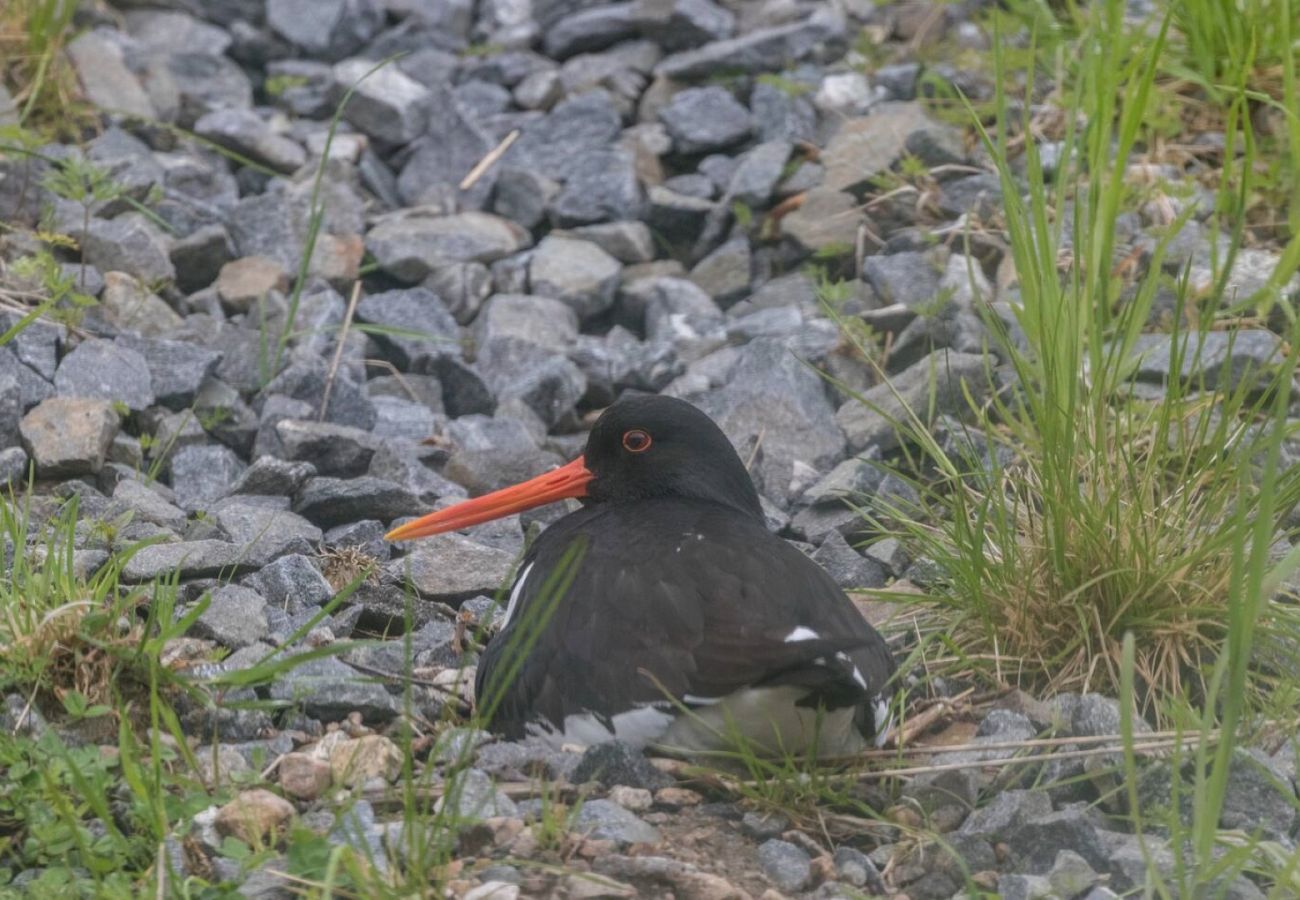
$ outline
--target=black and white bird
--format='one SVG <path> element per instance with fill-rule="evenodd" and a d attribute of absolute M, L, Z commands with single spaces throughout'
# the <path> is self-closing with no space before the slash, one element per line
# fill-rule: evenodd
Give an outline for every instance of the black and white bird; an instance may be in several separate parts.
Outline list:
<path fill-rule="evenodd" d="M 510 592 L 504 626 L 482 655 L 475 684 L 480 706 L 488 695 L 496 697 L 489 728 L 512 739 L 538 734 L 556 743 L 595 743 L 613 738 L 687 751 L 720 749 L 744 740 L 760 752 L 841 755 L 883 742 L 892 721 L 890 701 L 895 662 L 885 642 L 832 579 L 801 551 L 766 530 L 758 496 L 744 465 L 723 432 L 704 413 L 680 399 L 648 396 L 624 399 L 607 409 L 595 423 L 582 456 L 569 464 L 518 485 L 463 502 L 393 529 L 388 539 L 405 540 L 456 530 L 566 498 L 578 498 L 584 505 L 542 531 L 523 558 Z M 544 589 L 550 574 L 568 565 L 571 580 L 562 596 Z"/>

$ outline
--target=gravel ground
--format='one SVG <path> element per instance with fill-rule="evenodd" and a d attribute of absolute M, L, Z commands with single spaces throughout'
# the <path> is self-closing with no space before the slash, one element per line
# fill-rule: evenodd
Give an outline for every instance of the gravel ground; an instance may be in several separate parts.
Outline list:
<path fill-rule="evenodd" d="M 987 360 L 982 304 L 1010 317 L 1002 248 L 979 235 L 1000 209 L 1001 187 L 989 163 L 961 130 L 932 116 L 916 96 L 924 75 L 989 98 L 987 73 L 921 61 L 916 49 L 946 39 L 973 51 L 988 47 L 977 4 L 685 0 L 425 0 L 211 0 L 100 7 L 68 50 L 88 99 L 104 111 L 104 130 L 83 146 L 45 146 L 46 157 L 89 160 L 119 187 L 107 199 L 67 200 L 42 185 L 51 164 L 34 157 L 0 157 L 0 220 L 68 233 L 84 251 L 61 261 L 78 290 L 97 299 L 75 326 L 34 322 L 0 352 L 0 481 L 36 474 L 35 531 L 69 495 L 78 495 L 77 564 L 93 572 L 115 547 L 152 537 L 122 572 L 133 583 L 180 571 L 182 599 L 212 598 L 179 653 L 235 671 L 273 651 L 401 632 L 408 575 L 416 593 L 414 710 L 424 722 L 445 720 L 461 667 L 474 665 L 464 630 L 493 622 L 493 593 L 510 574 L 531 523 L 554 518 L 553 510 L 397 548 L 381 540 L 393 522 L 544 471 L 575 454 L 595 413 L 626 391 L 659 392 L 691 400 L 715 418 L 751 466 L 773 528 L 810 551 L 846 588 L 878 588 L 915 573 L 896 542 L 857 547 L 869 534 L 842 494 L 902 491 L 870 465 L 899 448 L 892 425 L 805 366 L 886 405 L 895 401 L 821 308 L 810 260 L 849 279 L 841 308 L 890 342 L 888 372 L 902 396 L 921 401 L 938 364 L 937 414 L 962 413 L 961 379 L 979 401 L 1014 379 L 1000 359 Z M 887 825 L 766 817 L 718 785 L 679 780 L 620 745 L 560 752 L 453 731 L 473 761 L 450 792 L 467 817 L 450 888 L 463 898 L 570 897 L 964 897 L 970 883 L 1005 897 L 1112 897 L 1142 885 L 1146 868 L 1137 838 L 1098 801 L 1106 786 L 1084 759 L 936 772 L 863 795 L 890 813 Z M 399 815 L 380 800 L 402 765 L 389 730 L 402 709 L 402 641 L 310 662 L 257 692 L 291 706 L 285 713 L 228 708 L 250 690 L 182 712 L 206 760 L 230 776 L 278 759 L 268 786 L 196 816 L 177 864 L 242 882 L 245 896 L 283 896 L 274 858 L 248 873 L 218 851 L 240 822 L 300 820 L 358 848 L 398 847 Z M 940 742 L 976 745 L 957 756 L 971 764 L 1001 755 L 977 744 L 1115 733 L 1119 707 L 1102 695 L 1033 698 L 1014 693 L 948 714 Z M 1292 851 L 1296 847 L 1295 750 L 1239 749 L 1224 827 L 1254 827 Z M 547 843 L 536 774 L 585 787 L 566 837 Z M 1164 264 L 1208 280 L 1213 235 L 1201 216 L 1190 219 Z M 1122 250 L 1140 259 L 1169 220 L 1156 208 L 1123 219 Z M 1230 274 L 1230 294 L 1260 286 L 1278 262 L 1269 249 L 1246 249 Z M 907 155 L 931 171 L 930 190 L 880 198 L 882 181 Z M 6 287 L 23 288 L 20 259 L 38 249 L 26 231 L 0 232 Z M 1280 338 L 1261 326 L 1219 352 L 1268 363 Z M 374 575 L 291 646 L 289 641 L 367 561 Z M 1153 763 L 1142 780 L 1153 805 L 1168 797 L 1169 763 Z M 318 166 L 325 151 L 320 231 L 304 264 Z M 364 789 L 343 827 L 332 823 L 337 784 Z M 1169 369 L 1155 335 L 1141 377 L 1157 387 Z M 1204 201 L 1195 166 L 1161 173 Z M 1244 877 L 1224 887 L 1231 898 L 1263 896 Z M 332 142 L 329 121 L 344 92 L 354 90 Z M 1173 867 L 1172 851 L 1152 834 L 1155 865 Z M 866 33 L 881 51 L 870 68 L 857 48 Z M 907 826 L 941 831 L 948 853 Z M 0 310 L 0 332 L 20 315 Z"/>

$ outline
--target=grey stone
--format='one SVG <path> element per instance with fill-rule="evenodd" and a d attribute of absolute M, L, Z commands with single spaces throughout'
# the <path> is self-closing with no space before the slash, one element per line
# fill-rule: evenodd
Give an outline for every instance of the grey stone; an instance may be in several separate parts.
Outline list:
<path fill-rule="evenodd" d="M 534 228 L 545 219 L 547 207 L 562 188 L 558 183 L 534 170 L 511 166 L 502 168 L 496 178 L 493 196 L 493 210 L 498 214 L 526 228 Z"/>
<path fill-rule="evenodd" d="M 851 119 L 842 124 L 821 155 L 820 161 L 826 169 L 822 186 L 835 191 L 859 191 L 869 185 L 871 180 L 894 165 L 904 151 L 908 135 L 919 129 L 931 126 L 931 122 L 919 103 L 882 103 L 868 116 Z"/>
<path fill-rule="evenodd" d="M 857 239 L 858 227 L 861 217 L 857 203 L 851 194 L 822 186 L 808 191 L 801 205 L 782 219 L 782 233 L 806 252 L 828 258 L 851 256 Z"/>
<path fill-rule="evenodd" d="M 673 244 L 689 245 L 695 242 L 717 205 L 712 201 L 693 197 L 673 191 L 661 185 L 652 185 L 647 192 L 647 204 L 646 221 L 651 229 Z"/>
<path fill-rule="evenodd" d="M 794 93 L 775 84 L 760 81 L 754 88 L 749 99 L 758 137 L 765 142 L 778 141 L 811 141 L 817 137 L 817 113 L 808 97 Z"/>
<path fill-rule="evenodd" d="M 554 70 L 540 70 L 527 76 L 515 86 L 512 97 L 516 105 L 525 110 L 547 110 L 560 100 L 564 92 L 562 83 L 558 72 Z"/>
<path fill-rule="evenodd" d="M 26 410 L 51 397 L 56 393 L 53 385 L 30 368 L 18 361 L 12 353 L 0 348 L 0 377 L 8 386 L 8 392 L 12 392 L 16 389 L 16 396 L 21 409 Z"/>
<path fill-rule="evenodd" d="M 471 768 L 459 773 L 444 790 L 444 798 L 439 801 L 438 809 L 448 812 L 457 820 L 478 820 L 499 816 L 517 817 L 517 809 L 513 801 L 496 787 L 489 775 L 480 769 Z"/>
<path fill-rule="evenodd" d="M 385 215 L 366 236 L 366 246 L 383 269 L 399 281 L 416 283 L 442 267 L 465 262 L 490 262 L 503 258 L 528 246 L 529 235 L 517 225 L 499 217 L 474 211 L 450 215 L 422 216 L 420 209 Z"/>
<path fill-rule="evenodd" d="M 388 529 L 378 520 L 365 520 L 358 522 L 345 524 L 332 528 L 324 535 L 322 546 L 329 550 L 342 549 L 352 549 L 357 550 L 376 560 L 386 560 L 390 558 L 392 545 L 384 539 Z"/>
<path fill-rule="evenodd" d="M 442 299 L 459 324 L 464 325 L 469 324 L 477 314 L 482 303 L 493 291 L 489 269 L 481 263 L 458 263 L 440 269 L 429 276 L 424 283 Z"/>
<path fill-rule="evenodd" d="M 119 403 L 134 411 L 142 410 L 155 401 L 149 371 L 144 358 L 134 351 L 100 339 L 87 339 L 63 358 L 55 375 L 55 386 L 61 396 L 101 399 Z"/>
<path fill-rule="evenodd" d="M 584 150 L 605 148 L 618 137 L 622 128 L 621 116 L 610 95 L 602 90 L 591 90 L 566 99 L 538 121 L 524 128 L 520 137 L 503 158 L 502 163 L 521 165 L 562 181 L 567 179 Z"/>
<path fill-rule="evenodd" d="M 8 446 L 0 451 L 0 487 L 8 485 L 15 485 L 25 479 L 28 473 L 28 457 L 23 448 L 18 446 Z"/>
<path fill-rule="evenodd" d="M 287 407 L 282 418 L 316 418 L 324 402 L 326 387 L 330 382 L 328 364 L 318 357 L 295 361 L 264 387 L 265 395 L 282 394 L 305 405 L 305 412 Z M 373 405 L 365 394 L 363 388 L 340 372 L 334 377 L 325 416 L 326 421 L 362 429 L 371 429 L 377 418 Z M 267 420 L 264 408 L 263 423 Z"/>
<path fill-rule="evenodd" d="M 418 441 L 429 438 L 435 431 L 440 417 L 425 404 L 393 396 L 378 396 L 372 398 L 378 417 L 372 432 L 373 436 L 380 438 L 397 437 Z M 441 396 L 437 405 L 441 407 Z"/>
<path fill-rule="evenodd" d="M 321 476 L 350 477 L 362 474 L 367 470 L 378 443 L 375 437 L 366 430 L 331 423 L 297 419 L 282 419 L 275 424 L 275 431 L 283 450 L 282 457 L 291 461 L 310 463 Z"/>
<path fill-rule="evenodd" d="M 177 124 L 185 128 L 192 128 L 197 120 L 206 113 L 223 108 L 246 108 L 252 106 L 252 85 L 248 77 L 236 62 L 224 55 L 180 50 L 161 57 L 161 65 L 147 60 L 149 81 L 167 85 L 166 89 L 176 101 L 175 114 Z"/>
<path fill-rule="evenodd" d="M 195 123 L 194 130 L 196 134 L 220 146 L 240 154 L 282 173 L 292 173 L 306 163 L 307 155 L 302 146 L 293 140 L 275 132 L 270 125 L 252 110 L 240 109 L 219 109 L 204 115 Z"/>
<path fill-rule="evenodd" d="M 225 220 L 240 257 L 261 256 L 276 260 L 290 273 L 298 270 L 313 216 L 312 198 L 315 180 L 309 179 L 293 182 L 275 177 L 262 193 L 244 197 L 235 204 Z M 356 183 L 355 169 L 340 160 L 326 165 L 318 199 L 321 221 L 317 243 L 308 268 L 309 274 L 327 275 L 327 265 L 338 264 L 332 257 L 340 242 L 361 234 L 364 228 L 363 200 Z"/>
<path fill-rule="evenodd" d="M 669 51 L 683 50 L 732 37 L 736 29 L 735 16 L 731 11 L 708 0 L 638 0 L 637 16 L 642 33 Z"/>
<path fill-rule="evenodd" d="M 850 400 L 840 407 L 835 418 L 843 429 L 852 450 L 858 452 L 873 447 L 883 452 L 899 447 L 899 437 L 894 424 L 906 421 L 907 409 L 921 415 L 932 409 L 935 414 L 959 415 L 966 410 L 967 403 L 963 390 L 964 385 L 976 402 L 988 396 L 992 388 L 987 360 L 983 356 L 945 351 L 937 351 L 892 378 L 892 385 L 879 385 L 866 391 L 861 402 Z"/>
<path fill-rule="evenodd" d="M 594 148 L 581 153 L 571 160 L 565 185 L 548 205 L 551 220 L 558 226 L 567 227 L 605 221 L 632 220 L 638 218 L 643 204 L 643 197 L 639 182 L 633 153 L 627 147 Z"/>
<path fill-rule="evenodd" d="M 454 418 L 477 414 L 490 415 L 496 410 L 496 400 L 479 371 L 472 365 L 450 356 L 443 356 L 434 361 L 432 373 L 436 375 L 443 387 L 443 400 L 446 413 Z"/>
<path fill-rule="evenodd" d="M 92 474 L 100 470 L 118 428 L 118 420 L 111 403 L 104 399 L 81 397 L 51 397 L 39 403 L 19 421 L 18 428 L 23 447 L 36 465 L 36 472 L 41 477 L 63 477 Z"/>
<path fill-rule="evenodd" d="M 120 332 L 133 332 L 147 336 L 157 336 L 181 325 L 181 318 L 161 298 L 147 289 L 139 280 L 125 273 L 111 271 L 105 274 L 105 287 L 102 293 L 100 305 L 93 310 L 91 318 L 101 317 L 114 330 Z"/>
<path fill-rule="evenodd" d="M 353 712 L 359 712 L 366 722 L 387 722 L 399 714 L 398 700 L 373 681 L 373 677 L 360 672 L 335 658 L 326 657 L 308 661 L 292 667 L 269 685 L 271 699 L 295 705 L 308 715 L 329 722 L 341 721 Z"/>
<path fill-rule="evenodd" d="M 118 482 L 112 494 L 114 501 L 127 507 L 141 520 L 172 529 L 183 528 L 187 519 L 187 513 L 167 500 L 160 492 L 136 480 L 127 478 Z"/>
<path fill-rule="evenodd" d="M 626 0 L 581 10 L 561 19 L 544 32 L 543 46 L 547 56 L 557 59 L 565 59 L 573 54 L 601 50 L 614 44 L 637 35 L 639 27 L 636 0 Z"/>
<path fill-rule="evenodd" d="M 716 248 L 691 269 L 690 278 L 723 307 L 728 306 L 749 294 L 751 283 L 751 251 L 748 239 L 741 237 L 729 241 Z"/>
<path fill-rule="evenodd" d="M 66 46 L 66 54 L 77 74 L 87 100 L 101 109 L 113 114 L 152 120 L 158 118 L 158 111 L 137 77 L 126 64 L 121 43 L 113 39 L 109 30 L 97 30 L 84 32 Z"/>
<path fill-rule="evenodd" d="M 330 585 L 308 557 L 300 554 L 289 554 L 275 560 L 246 578 L 246 582 L 263 596 L 270 605 L 292 611 L 321 606 L 332 598 L 334 592 Z"/>
<path fill-rule="evenodd" d="M 411 144 L 411 152 L 397 179 L 398 193 L 406 205 L 435 204 L 452 200 L 462 208 L 480 208 L 490 194 L 501 167 L 495 166 L 489 169 L 467 190 L 463 191 L 458 187 L 463 178 L 497 143 L 499 138 L 468 114 L 444 81 L 425 84 L 428 90 L 427 115 L 431 130 Z M 509 165 L 512 158 L 508 156 L 500 166 Z"/>
<path fill-rule="evenodd" d="M 186 409 L 192 405 L 204 381 L 213 375 L 222 357 L 222 353 L 189 342 L 135 337 L 129 334 L 117 337 L 116 343 L 142 356 L 149 374 L 155 402 L 174 410 Z"/>
<path fill-rule="evenodd" d="M 420 501 L 405 488 L 386 480 L 369 476 L 363 476 L 347 480 L 315 476 L 306 482 L 295 499 L 294 511 L 321 527 L 329 527 L 368 518 L 376 518 L 387 521 L 418 514 L 426 511 Z"/>
<path fill-rule="evenodd" d="M 320 61 L 299 59 L 284 59 L 268 62 L 266 69 L 268 90 L 270 102 L 295 116 L 310 118 L 326 118 L 334 109 L 333 97 L 334 77 L 332 67 Z"/>
<path fill-rule="evenodd" d="M 313 57 L 322 57 L 328 60 L 338 60 L 354 52 L 379 32 L 384 23 L 383 7 L 375 0 L 268 0 L 266 8 L 267 24 L 280 36 Z"/>
<path fill-rule="evenodd" d="M 286 549 L 302 550 L 315 546 L 321 539 L 321 530 L 288 509 L 288 498 L 251 495 L 236 495 L 221 500 L 212 505 L 210 512 L 211 519 L 234 543 L 245 545 L 257 543 L 265 549 L 275 548 L 281 552 Z"/>
<path fill-rule="evenodd" d="M 358 130 L 380 141 L 392 144 L 405 144 L 422 135 L 430 124 L 431 98 L 426 88 L 394 66 L 387 65 L 375 70 L 378 62 L 365 59 L 349 59 L 334 66 L 335 92 L 340 101 L 349 88 L 356 87 L 343 114 Z"/>
<path fill-rule="evenodd" d="M 596 840 L 609 840 L 620 846 L 637 843 L 654 844 L 661 840 L 659 830 L 648 824 L 631 812 L 607 799 L 587 800 L 579 810 L 573 825 L 573 830 Z"/>
<path fill-rule="evenodd" d="M 243 571 L 257 569 L 269 562 L 274 553 L 255 544 L 243 546 L 219 540 L 202 540 L 155 544 L 144 547 L 137 551 L 124 566 L 121 576 L 125 582 L 140 582 L 177 573 L 182 579 L 207 577 L 221 574 L 227 576 Z"/>
<path fill-rule="evenodd" d="M 912 310 L 921 310 L 932 304 L 939 293 L 941 279 L 945 271 L 935 258 L 933 253 L 926 252 L 904 251 L 899 253 L 869 256 L 864 260 L 863 276 L 883 304 L 902 304 Z"/>
<path fill-rule="evenodd" d="M 451 445 L 451 453 L 444 470 L 446 477 L 459 484 L 475 495 L 502 488 L 536 476 L 562 460 L 551 454 L 541 451 L 527 427 L 515 419 L 472 415 L 459 418 L 449 423 L 446 436 Z"/>
<path fill-rule="evenodd" d="M 845 37 L 845 21 L 839 13 L 826 8 L 801 21 L 753 30 L 737 37 L 713 41 L 701 47 L 670 55 L 656 66 L 655 73 L 679 80 L 696 80 L 720 73 L 752 73 L 783 70 L 812 55 L 827 44 L 843 41 Z"/>
<path fill-rule="evenodd" d="M 726 187 L 726 196 L 732 200 L 760 208 L 766 206 L 783 174 L 793 148 L 787 139 L 773 139 L 762 143 L 741 155 Z"/>
<path fill-rule="evenodd" d="M 316 474 L 313 466 L 304 462 L 291 462 L 270 456 L 262 456 L 255 460 L 248 468 L 243 471 L 230 490 L 230 495 L 247 494 L 258 495 L 291 496 L 296 493 L 309 478 Z"/>
<path fill-rule="evenodd" d="M 15 358 L 44 379 L 53 380 L 56 371 L 58 350 L 66 338 L 67 330 L 63 325 L 51 323 L 37 317 L 12 336 L 8 348 Z M 6 332 L 15 327 L 23 316 L 15 311 L 0 311 L 0 329 Z"/>
<path fill-rule="evenodd" d="M 998 838 L 1029 821 L 1052 813 L 1052 800 L 1046 792 L 1039 790 L 1007 790 L 995 794 L 985 806 L 978 807 L 968 816 L 959 829 L 960 833 Z"/>
<path fill-rule="evenodd" d="M 1235 390 L 1248 379 L 1253 384 L 1264 388 L 1269 382 L 1274 368 L 1282 362 L 1283 342 L 1274 332 L 1263 329 L 1238 329 L 1231 331 L 1208 331 L 1193 336 L 1186 332 L 1179 335 L 1180 344 L 1177 349 L 1181 356 L 1178 377 L 1185 383 L 1198 386 L 1202 384 L 1206 390 L 1224 389 Z M 1141 380 L 1154 383 L 1166 383 L 1171 376 L 1173 363 L 1174 337 L 1167 334 L 1145 334 L 1138 337 L 1132 353 L 1139 359 L 1137 377 Z"/>
<path fill-rule="evenodd" d="M 991 174 L 978 174 L 943 182 L 935 204 L 944 215 L 954 217 L 970 215 L 986 221 L 1002 209 L 1002 188 L 999 176 Z M 910 136 L 907 149 L 911 149 Z"/>
<path fill-rule="evenodd" d="M 801 892 L 809 886 L 812 880 L 811 857 L 803 848 L 783 840 L 771 839 L 758 846 L 758 861 L 763 874 L 780 890 L 789 893 Z"/>
<path fill-rule="evenodd" d="M 528 773 L 542 770 L 547 778 L 571 780 L 570 774 L 580 759 L 575 753 L 558 750 L 538 739 L 526 739 L 518 742 L 496 742 L 479 747 L 475 755 L 475 764 L 487 773 L 511 780 L 526 780 Z"/>
<path fill-rule="evenodd" d="M 367 295 L 357 306 L 356 317 L 360 321 L 392 329 L 386 333 L 382 330 L 371 336 L 375 341 L 389 350 L 400 369 L 418 368 L 427 364 L 427 360 L 446 354 L 458 355 L 460 351 L 460 331 L 454 318 L 437 294 L 425 287 L 416 287 Z"/>
<path fill-rule="evenodd" d="M 620 221 L 582 226 L 572 229 L 572 235 L 595 244 L 620 262 L 627 264 L 643 263 L 653 260 L 656 252 L 653 235 L 648 227 L 642 222 Z"/>
<path fill-rule="evenodd" d="M 762 309 L 731 319 L 727 324 L 727 337 L 732 344 L 743 344 L 761 338 L 772 338 L 787 341 L 798 336 L 805 326 L 805 319 L 798 308 L 793 306 L 783 306 L 771 308 Z"/>
<path fill-rule="evenodd" d="M 571 307 L 582 320 L 605 311 L 612 305 L 621 267 L 619 262 L 595 244 L 587 241 L 550 235 L 542 240 L 532 254 L 528 269 L 530 287 L 534 293 L 557 298 Z"/>
<path fill-rule="evenodd" d="M 880 588 L 885 586 L 887 577 L 883 567 L 876 561 L 858 554 L 838 531 L 830 531 L 811 557 L 844 589 Z"/>
<path fill-rule="evenodd" d="M 874 895 L 884 895 L 888 892 L 879 870 L 868 856 L 857 849 L 847 846 L 836 847 L 833 857 L 837 875 L 843 880 L 854 887 L 866 888 Z"/>
<path fill-rule="evenodd" d="M 426 447 L 419 444 L 398 444 L 394 442 L 385 442 L 377 451 L 372 460 L 368 474 L 394 483 L 406 489 L 422 503 L 429 506 L 444 498 L 464 499 L 467 495 L 463 488 L 434 471 L 430 466 L 433 462 L 426 459 Z"/>
<path fill-rule="evenodd" d="M 754 472 L 761 493 L 779 500 L 789 499 L 796 460 L 819 471 L 833 466 L 844 452 L 844 438 L 828 400 L 821 379 L 783 345 L 775 341 L 759 340 L 740 348 L 738 361 L 725 388 L 701 397 L 698 405 L 715 420 L 744 456 L 756 449 Z"/>
<path fill-rule="evenodd" d="M 915 98 L 916 92 L 916 85 L 921 69 L 920 64 L 913 61 L 882 66 L 873 73 L 873 77 L 877 85 L 884 89 L 895 100 L 911 100 Z"/>
<path fill-rule="evenodd" d="M 193 293 L 213 284 L 222 266 L 233 259 L 233 243 L 225 226 L 216 223 L 201 226 L 189 234 L 176 240 L 170 248 L 169 257 L 175 269 L 177 286 L 186 293 Z"/>
<path fill-rule="evenodd" d="M 255 591 L 236 585 L 224 585 L 211 591 L 209 606 L 199 615 L 189 632 L 195 636 L 214 640 L 225 646 L 236 649 L 254 644 L 268 635 L 266 600 Z"/>
<path fill-rule="evenodd" d="M 1110 855 L 1085 807 L 1074 806 L 1030 819 L 1018 825 L 1012 825 L 1004 835 L 1018 866 L 1032 874 L 1045 874 L 1050 871 L 1060 851 L 1070 850 L 1076 853 L 1095 869 L 1104 871 L 1109 868 Z"/>
<path fill-rule="evenodd" d="M 550 297 L 510 294 L 497 294 L 490 298 L 483 308 L 473 327 L 474 338 L 479 348 L 496 341 L 524 342 L 555 351 L 567 351 L 578 338 L 578 319 L 572 308 L 561 301 Z"/>
<path fill-rule="evenodd" d="M 680 154 L 691 155 L 723 149 L 741 142 L 750 136 L 753 126 L 753 121 L 747 109 L 735 100 L 731 93 L 722 87 L 713 86 L 687 89 L 677 93 L 658 115 L 673 139 L 675 151 Z"/>
<path fill-rule="evenodd" d="M 457 600 L 485 593 L 492 594 L 507 585 L 517 558 L 512 554 L 480 543 L 464 535 L 451 533 L 432 536 L 419 542 L 408 555 L 387 564 L 386 573 L 392 579 L 399 582 L 407 581 L 421 596 L 432 599 Z"/>
<path fill-rule="evenodd" d="M 227 447 L 220 445 L 191 445 L 177 448 L 171 453 L 168 463 L 171 485 L 181 508 L 194 509 L 202 508 L 228 493 L 245 468 L 244 463 Z"/>
<path fill-rule="evenodd" d="M 175 278 L 176 272 L 169 255 L 167 239 L 153 223 L 141 214 L 132 212 L 110 220 L 92 219 L 88 229 L 76 228 L 73 236 L 79 240 L 84 260 L 102 271 L 120 271 L 129 273 L 147 283 L 170 282 Z"/>
<path fill-rule="evenodd" d="M 512 99 L 511 92 L 503 87 L 489 82 L 472 80 L 461 84 L 453 89 L 453 96 L 456 103 L 474 119 L 480 121 L 509 111 Z"/>
<path fill-rule="evenodd" d="M 660 771 L 651 764 L 642 751 L 622 741 L 611 740 L 596 744 L 586 749 L 568 776 L 571 783 L 580 784 L 596 781 L 608 787 L 619 785 L 653 791 L 672 785 L 671 777 Z"/>

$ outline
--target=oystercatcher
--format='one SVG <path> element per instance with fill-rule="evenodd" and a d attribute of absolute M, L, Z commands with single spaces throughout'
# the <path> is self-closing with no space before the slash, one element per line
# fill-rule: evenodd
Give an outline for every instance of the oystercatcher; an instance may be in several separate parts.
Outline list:
<path fill-rule="evenodd" d="M 619 400 L 599 417 L 579 459 L 518 485 L 457 504 L 394 529 L 387 539 L 404 540 L 460 529 L 562 499 L 577 498 L 585 505 L 543 530 L 524 556 L 509 594 L 504 626 L 481 657 L 475 686 L 481 704 L 486 691 L 500 694 L 488 726 L 511 739 L 540 735 L 555 744 L 619 739 L 687 751 L 722 749 L 743 740 L 761 752 L 841 755 L 883 742 L 892 721 L 889 683 L 896 667 L 888 646 L 831 578 L 801 551 L 766 530 L 756 490 L 744 465 L 718 425 L 689 403 L 669 397 L 641 396 Z M 548 574 L 565 564 L 576 545 L 586 549 L 545 621 L 521 626 L 541 603 Z M 532 641 L 519 641 L 523 628 L 533 628 Z"/>

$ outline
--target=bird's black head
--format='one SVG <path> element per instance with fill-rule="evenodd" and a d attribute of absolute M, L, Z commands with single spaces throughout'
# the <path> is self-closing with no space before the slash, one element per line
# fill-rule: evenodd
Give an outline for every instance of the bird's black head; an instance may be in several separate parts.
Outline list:
<path fill-rule="evenodd" d="M 679 497 L 723 504 L 756 516 L 762 516 L 758 496 L 748 472 L 726 435 L 705 413 L 681 399 L 648 395 L 625 398 L 607 409 L 597 421 L 590 434 L 582 460 L 593 476 L 586 489 L 587 501 L 619 503 L 662 497 Z"/>
<path fill-rule="evenodd" d="M 666 397 L 648 396 L 623 399 L 605 411 L 595 424 L 583 455 L 566 465 L 516 485 L 442 509 L 394 529 L 386 536 L 391 540 L 406 540 L 456 530 L 564 499 L 577 498 L 585 502 L 625 503 L 655 498 L 681 498 L 718 503 L 757 517 L 762 517 L 758 496 L 744 465 L 723 432 L 705 414 L 684 401 Z"/>

